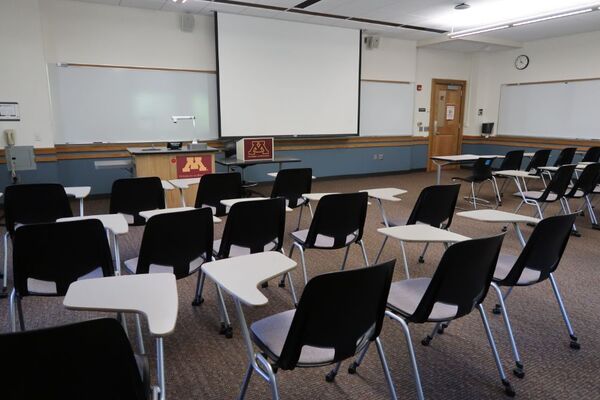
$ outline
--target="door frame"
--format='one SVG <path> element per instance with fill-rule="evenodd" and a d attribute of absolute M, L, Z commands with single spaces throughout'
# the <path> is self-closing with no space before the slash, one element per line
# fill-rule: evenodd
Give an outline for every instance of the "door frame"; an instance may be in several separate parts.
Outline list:
<path fill-rule="evenodd" d="M 430 104 L 429 131 L 428 129 L 428 148 L 427 171 L 431 171 L 435 170 L 430 167 L 430 163 L 433 135 L 433 130 L 435 115 L 434 111 L 435 103 L 435 88 L 437 84 L 460 85 L 462 88 L 463 92 L 461 96 L 460 113 L 461 117 L 457 144 L 457 155 L 462 147 L 465 112 L 464 113 L 467 90 L 467 80 L 461 80 L 433 78 L 431 83 Z"/>

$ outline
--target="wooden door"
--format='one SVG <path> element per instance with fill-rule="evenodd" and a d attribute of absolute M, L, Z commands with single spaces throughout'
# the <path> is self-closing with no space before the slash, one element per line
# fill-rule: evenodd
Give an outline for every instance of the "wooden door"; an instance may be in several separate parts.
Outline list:
<path fill-rule="evenodd" d="M 462 81 L 446 81 L 433 79 L 430 113 L 429 138 L 429 158 L 433 156 L 461 154 L 462 140 L 462 132 L 464 105 L 464 97 L 466 82 Z M 436 168 L 430 160 L 428 162 L 428 171 L 432 171 Z"/>

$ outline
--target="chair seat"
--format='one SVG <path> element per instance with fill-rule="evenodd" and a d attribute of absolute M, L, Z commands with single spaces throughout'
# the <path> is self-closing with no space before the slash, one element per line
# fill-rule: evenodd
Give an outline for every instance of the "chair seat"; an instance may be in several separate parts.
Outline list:
<path fill-rule="evenodd" d="M 544 192 L 542 191 L 524 191 L 523 194 L 525 198 L 530 199 L 537 200 L 541 197 Z M 547 201 L 556 201 L 557 199 L 557 195 L 553 193 L 549 193 L 551 194 L 548 194 Z M 513 195 L 518 197 L 522 197 L 520 193 L 514 193 Z"/>
<path fill-rule="evenodd" d="M 494 274 L 493 280 L 496 282 L 501 281 L 507 277 L 514 265 L 518 257 L 513 255 L 500 254 Z M 540 271 L 534 270 L 529 268 L 525 268 L 522 272 L 517 283 L 519 285 L 530 285 L 538 282 L 540 275 Z"/>
<path fill-rule="evenodd" d="M 260 349 L 266 353 L 275 362 L 279 359 L 293 319 L 295 314 L 295 310 L 291 310 L 275 314 L 255 322 L 251 325 L 250 330 L 254 341 Z M 311 346 L 304 346 L 298 362 L 298 366 L 314 366 L 331 364 L 334 359 L 335 351 L 331 348 L 319 348 Z"/>
<path fill-rule="evenodd" d="M 41 280 L 33 278 L 27 278 L 27 289 L 31 294 L 48 295 L 56 295 L 58 292 L 56 282 L 52 281 Z M 86 279 L 99 278 L 104 276 L 103 272 L 101 267 L 99 267 L 84 275 L 80 276 L 77 280 L 82 280 Z"/>
<path fill-rule="evenodd" d="M 388 219 L 388 221 L 389 227 L 402 226 L 406 225 L 407 221 L 407 219 L 403 219 L 399 218 L 397 219 Z M 385 225 L 383 222 L 381 223 Z"/>
<path fill-rule="evenodd" d="M 239 246 L 235 245 L 231 245 L 229 255 L 229 257 L 233 257 L 251 254 L 251 249 L 247 247 Z M 264 251 L 271 251 L 277 248 L 277 241 L 275 240 L 264 246 Z M 213 251 L 215 255 L 219 253 L 219 250 L 221 246 L 221 239 L 218 239 L 213 242 Z"/>
<path fill-rule="evenodd" d="M 406 316 L 410 316 L 415 312 L 431 281 L 431 278 L 418 278 L 394 282 L 392 283 L 387 301 L 388 307 L 397 312 Z M 427 320 L 431 322 L 445 321 L 453 319 L 456 315 L 458 311 L 458 306 L 440 302 L 436 302 Z"/>
<path fill-rule="evenodd" d="M 174 273 L 174 267 L 169 265 L 152 264 L 152 262 L 149 267 L 149 273 Z M 189 263 L 189 267 L 188 274 L 190 275 L 199 269 L 204 261 L 204 258 L 200 256 Z M 124 261 L 125 268 L 131 273 L 136 274 L 137 273 L 138 257 Z"/>
<path fill-rule="evenodd" d="M 317 234 L 314 246 L 320 248 L 334 248 L 334 238 L 326 235 Z M 305 244 L 309 229 L 305 229 L 290 233 L 295 241 L 301 244 Z M 351 234 L 347 235 L 345 245 L 348 245 L 355 241 L 358 234 L 358 231 Z"/>

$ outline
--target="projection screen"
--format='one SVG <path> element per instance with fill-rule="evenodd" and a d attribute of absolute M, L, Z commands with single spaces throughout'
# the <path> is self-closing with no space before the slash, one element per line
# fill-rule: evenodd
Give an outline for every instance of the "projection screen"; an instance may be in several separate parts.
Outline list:
<path fill-rule="evenodd" d="M 220 125 L 220 137 L 322 135 L 358 135 L 360 83 L 360 31 L 351 29 L 223 13 L 218 13 L 216 18 Z"/>

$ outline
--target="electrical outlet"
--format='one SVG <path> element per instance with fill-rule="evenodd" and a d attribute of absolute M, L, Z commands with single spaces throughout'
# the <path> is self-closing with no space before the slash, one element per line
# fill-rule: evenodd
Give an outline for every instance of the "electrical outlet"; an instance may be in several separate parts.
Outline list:
<path fill-rule="evenodd" d="M 383 160 L 384 156 L 383 154 L 378 154 L 378 158 L 379 160 Z"/>

